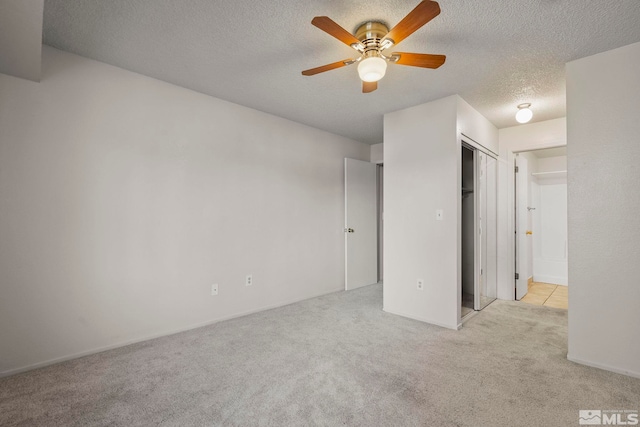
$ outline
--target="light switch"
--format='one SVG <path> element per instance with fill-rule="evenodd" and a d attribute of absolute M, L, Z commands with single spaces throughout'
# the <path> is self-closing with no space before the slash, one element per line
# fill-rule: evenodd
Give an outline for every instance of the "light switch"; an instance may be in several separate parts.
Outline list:
<path fill-rule="evenodd" d="M 443 210 L 437 210 L 436 213 L 436 220 L 440 220 L 439 221 L 443 220 Z"/>

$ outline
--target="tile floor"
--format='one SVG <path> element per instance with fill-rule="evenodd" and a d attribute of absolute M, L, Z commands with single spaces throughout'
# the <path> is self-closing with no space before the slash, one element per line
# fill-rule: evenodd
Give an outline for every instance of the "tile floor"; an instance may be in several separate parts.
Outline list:
<path fill-rule="evenodd" d="M 566 286 L 536 282 L 532 282 L 529 286 L 528 293 L 520 300 L 529 304 L 542 305 L 557 308 L 568 309 L 568 287 Z"/>

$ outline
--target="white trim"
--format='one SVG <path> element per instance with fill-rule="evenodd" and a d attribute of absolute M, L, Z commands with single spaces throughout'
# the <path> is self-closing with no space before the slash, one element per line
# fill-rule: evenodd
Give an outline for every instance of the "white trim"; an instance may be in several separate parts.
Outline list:
<path fill-rule="evenodd" d="M 449 329 L 456 330 L 460 329 L 461 325 L 451 325 L 438 322 L 425 318 L 417 316 L 407 314 L 386 309 L 383 309 L 384 312 L 391 314 L 400 316 L 430 324 L 441 327 Z"/>
<path fill-rule="evenodd" d="M 568 286 L 568 281 L 567 277 L 555 276 L 538 275 L 534 274 L 533 282 L 540 282 L 553 284 L 565 286 Z"/>
<path fill-rule="evenodd" d="M 348 226 L 347 222 L 348 202 L 347 192 L 348 178 L 348 173 L 347 166 L 348 158 L 345 156 L 343 165 L 344 175 L 344 186 L 343 190 L 344 194 L 344 230 L 343 234 L 344 242 L 344 286 L 343 290 L 345 291 L 350 290 L 347 288 L 348 284 Z"/>
<path fill-rule="evenodd" d="M 463 324 L 467 322 L 469 320 L 477 315 L 478 315 L 479 311 L 473 310 L 464 316 L 463 316 L 459 324 L 458 325 L 458 330 L 462 328 Z"/>
<path fill-rule="evenodd" d="M 249 310 L 232 315 L 226 316 L 195 324 L 186 327 L 155 334 L 89 350 L 76 353 L 21 367 L 0 372 L 0 378 L 6 377 L 32 370 L 79 358 L 130 345 L 183 332 L 211 325 L 220 322 L 268 310 L 282 307 L 310 299 L 339 292 L 343 292 L 345 288 L 341 287 L 334 290 L 323 292 L 309 296 L 289 300 L 255 309 Z"/>
<path fill-rule="evenodd" d="M 640 378 L 640 372 L 630 371 L 609 366 L 609 365 L 597 363 L 589 361 L 584 360 L 579 358 L 575 358 L 568 354 L 567 357 L 568 360 L 579 364 L 608 371 L 636 378 Z"/>
<path fill-rule="evenodd" d="M 515 274 L 516 270 L 515 265 L 515 208 L 515 153 L 508 149 L 507 156 L 507 215 L 508 237 L 508 250 L 507 261 L 509 272 L 509 292 L 508 290 L 509 299 L 507 300 L 515 301 Z"/>
<path fill-rule="evenodd" d="M 460 139 L 469 146 L 482 152 L 485 154 L 497 159 L 499 156 L 499 154 L 494 152 L 486 147 L 460 131 Z"/>

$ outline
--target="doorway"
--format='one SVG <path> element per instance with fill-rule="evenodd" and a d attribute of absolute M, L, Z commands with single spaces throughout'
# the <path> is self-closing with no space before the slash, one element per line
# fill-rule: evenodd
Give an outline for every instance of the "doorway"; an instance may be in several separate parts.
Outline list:
<path fill-rule="evenodd" d="M 474 312 L 481 310 L 497 298 L 497 160 L 492 156 L 471 145 L 463 143 L 461 153 L 461 222 L 460 226 L 461 234 L 461 286 L 460 317 L 464 318 Z"/>
<path fill-rule="evenodd" d="M 345 290 L 350 290 L 377 283 L 378 274 L 377 213 L 377 168 L 375 164 L 361 160 L 345 158 Z"/>
<path fill-rule="evenodd" d="M 369 285 L 382 282 L 383 276 L 383 235 L 382 231 L 383 211 L 383 170 L 382 165 L 360 160 L 345 158 L 345 290 L 350 290 Z"/>
<path fill-rule="evenodd" d="M 546 305 L 558 308 L 567 308 L 568 282 L 567 260 L 568 254 L 567 221 L 567 190 L 566 147 L 518 152 L 515 156 L 516 173 L 515 178 L 515 266 L 516 270 L 515 299 L 539 305 Z"/>

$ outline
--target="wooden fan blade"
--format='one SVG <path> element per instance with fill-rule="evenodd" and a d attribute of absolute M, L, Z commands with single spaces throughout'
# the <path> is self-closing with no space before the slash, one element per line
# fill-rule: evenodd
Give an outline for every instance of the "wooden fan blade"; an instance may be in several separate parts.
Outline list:
<path fill-rule="evenodd" d="M 308 70 L 302 71 L 302 74 L 306 76 L 310 76 L 321 73 L 327 71 L 339 68 L 350 64 L 354 60 L 350 59 L 344 60 L 325 65 Z"/>
<path fill-rule="evenodd" d="M 388 39 L 392 39 L 395 45 L 396 45 L 435 17 L 440 14 L 440 8 L 437 2 L 428 0 L 424 0 L 395 26 L 381 41 L 383 42 Z"/>
<path fill-rule="evenodd" d="M 414 53 L 398 52 L 394 52 L 392 56 L 399 56 L 399 59 L 394 63 L 401 65 L 413 66 L 426 68 L 430 68 L 434 69 L 439 67 L 444 63 L 446 59 L 446 55 L 420 54 Z"/>
<path fill-rule="evenodd" d="M 360 41 L 353 35 L 332 20 L 326 16 L 317 16 L 311 21 L 312 25 L 313 25 L 346 44 L 350 46 L 355 43 L 355 44 L 360 45 Z"/>
<path fill-rule="evenodd" d="M 369 93 L 374 91 L 377 90 L 378 85 L 377 82 L 364 82 L 363 80 L 363 84 L 362 91 L 364 93 Z"/>

